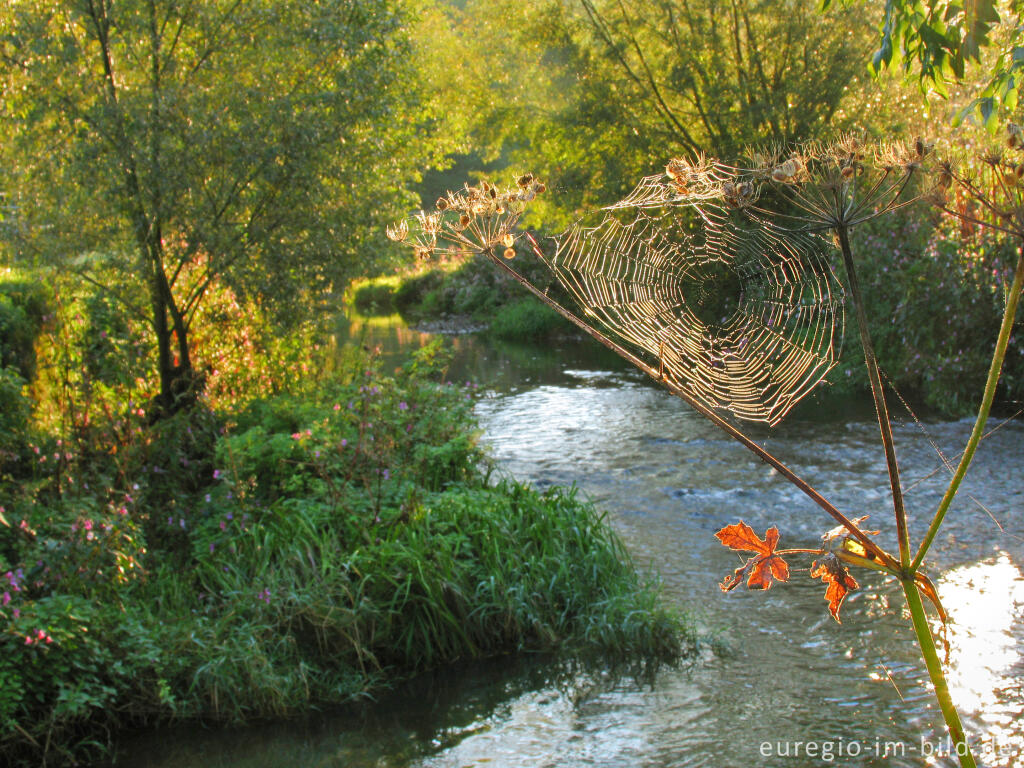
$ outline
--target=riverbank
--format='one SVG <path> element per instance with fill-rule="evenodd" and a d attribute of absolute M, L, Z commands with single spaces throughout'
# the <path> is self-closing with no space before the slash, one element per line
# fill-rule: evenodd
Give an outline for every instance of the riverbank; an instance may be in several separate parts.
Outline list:
<path fill-rule="evenodd" d="M 48 329 L 38 330 L 39 373 L 31 388 L 24 385 L 32 370 L 4 368 L 13 396 L 4 402 L 4 438 L 0 460 L 0 572 L 4 573 L 0 611 L 0 715 L 6 725 L 0 748 L 5 765 L 60 765 L 92 760 L 106 750 L 121 728 L 176 721 L 241 722 L 290 716 L 371 695 L 425 669 L 501 653 L 537 650 L 665 659 L 677 657 L 693 635 L 686 620 L 660 605 L 657 586 L 641 577 L 600 512 L 567 489 L 538 491 L 508 479 L 494 483 L 490 462 L 476 442 L 473 383 L 449 383 L 439 344 L 427 345 L 394 369 L 372 351 L 339 352 L 297 337 L 289 355 L 243 354 L 233 375 L 218 369 L 207 384 L 208 398 L 170 418 L 151 420 L 141 394 L 109 377 L 68 380 L 59 391 L 75 399 L 44 401 L 56 353 L 84 355 L 83 376 L 119 350 L 130 329 L 113 325 L 87 303 L 70 307 L 56 326 L 67 329 L 82 319 L 81 338 L 111 343 L 111 347 L 47 346 Z"/>

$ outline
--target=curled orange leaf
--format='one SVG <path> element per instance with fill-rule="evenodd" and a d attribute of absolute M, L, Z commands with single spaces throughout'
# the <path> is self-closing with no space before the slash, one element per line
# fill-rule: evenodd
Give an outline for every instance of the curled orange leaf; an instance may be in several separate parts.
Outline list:
<path fill-rule="evenodd" d="M 775 553 L 780 537 L 778 528 L 774 526 L 768 529 L 763 541 L 744 521 L 722 528 L 715 535 L 724 545 L 734 550 L 754 552 L 754 556 L 721 582 L 720 587 L 723 591 L 731 591 L 746 578 L 748 588 L 768 589 L 772 586 L 773 580 L 786 581 L 789 576 L 789 567 L 783 558 Z"/>
<path fill-rule="evenodd" d="M 839 612 L 842 603 L 848 593 L 858 588 L 859 584 L 850 574 L 848 570 L 834 554 L 828 553 L 815 562 L 810 569 L 810 577 L 815 578 L 819 577 L 827 584 L 825 599 L 829 604 L 829 610 L 834 619 L 841 624 Z"/>

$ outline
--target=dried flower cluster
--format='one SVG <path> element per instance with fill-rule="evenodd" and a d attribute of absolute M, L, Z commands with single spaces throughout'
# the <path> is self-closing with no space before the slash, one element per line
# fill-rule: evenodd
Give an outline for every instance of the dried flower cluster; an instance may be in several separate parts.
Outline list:
<path fill-rule="evenodd" d="M 459 192 L 450 192 L 438 199 L 432 212 L 422 211 L 410 220 L 403 221 L 387 228 L 386 233 L 389 239 L 412 246 L 417 257 L 424 259 L 441 250 L 462 254 L 480 253 L 500 247 L 505 258 L 513 258 L 516 253 L 514 247 L 516 237 L 513 231 L 528 203 L 545 191 L 545 185 L 529 173 L 519 177 L 515 186 L 502 190 L 485 180 L 476 186 L 467 186 Z"/>
<path fill-rule="evenodd" d="M 985 227 L 1024 238 L 1024 132 L 1020 126 L 1010 122 L 1006 129 L 1005 149 L 980 156 L 980 163 L 972 157 L 952 154 L 937 164 L 935 186 L 929 202 L 960 219 L 966 227 Z"/>
<path fill-rule="evenodd" d="M 642 199 L 629 199 L 630 204 L 652 204 L 656 203 L 695 204 L 712 199 L 723 200 L 729 207 L 775 215 L 779 213 L 757 209 L 757 204 L 765 187 L 773 187 L 808 215 L 798 218 L 807 229 L 825 229 L 841 224 L 849 226 L 905 202 L 904 196 L 910 177 L 918 171 L 932 147 L 919 138 L 911 144 L 900 142 L 875 143 L 850 135 L 829 143 L 810 142 L 794 147 L 770 147 L 750 150 L 745 162 L 732 166 L 701 155 L 694 159 L 674 158 L 667 164 L 665 175 L 657 185 L 650 181 Z"/>

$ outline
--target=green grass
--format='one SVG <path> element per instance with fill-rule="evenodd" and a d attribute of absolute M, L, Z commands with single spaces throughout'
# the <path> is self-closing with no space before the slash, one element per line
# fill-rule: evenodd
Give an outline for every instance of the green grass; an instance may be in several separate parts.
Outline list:
<path fill-rule="evenodd" d="M 0 526 L 0 573 L 5 573 L 0 638 L 0 756 L 11 765 L 64 764 L 97 756 L 121 726 L 179 719 L 236 722 L 301 713 L 313 706 L 357 699 L 423 670 L 462 660 L 518 651 L 551 650 L 620 658 L 667 659 L 681 654 L 693 635 L 686 622 L 659 605 L 657 586 L 639 577 L 619 539 L 600 513 L 569 490 L 537 491 L 510 480 L 491 485 L 487 460 L 473 440 L 472 389 L 440 383 L 444 364 L 433 344 L 395 373 L 382 373 L 371 357 L 359 356 L 318 382 L 303 381 L 299 394 L 267 395 L 224 413 L 199 410 L 151 426 L 140 417 L 94 422 L 82 440 L 30 431 L 14 436 L 19 457 L 0 478 L 8 527 Z"/>
<path fill-rule="evenodd" d="M 552 309 L 531 296 L 517 301 L 503 305 L 496 313 L 489 327 L 489 332 L 496 337 L 505 340 L 534 340 L 543 338 L 560 329 L 565 329 L 569 327 L 568 323 Z"/>

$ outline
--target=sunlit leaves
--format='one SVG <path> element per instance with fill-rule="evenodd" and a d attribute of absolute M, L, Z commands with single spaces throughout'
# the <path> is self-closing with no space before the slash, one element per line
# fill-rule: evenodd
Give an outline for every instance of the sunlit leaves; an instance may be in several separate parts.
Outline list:
<path fill-rule="evenodd" d="M 843 601 L 849 592 L 858 588 L 860 584 L 850 575 L 848 570 L 832 552 L 823 556 L 813 564 L 810 570 L 810 575 L 813 579 L 819 577 L 827 584 L 825 599 L 829 605 L 829 610 L 834 619 L 841 623 L 839 612 Z"/>
<path fill-rule="evenodd" d="M 901 67 L 906 75 L 916 75 L 923 93 L 932 90 L 944 98 L 949 95 L 948 85 L 965 80 L 967 64 L 984 64 L 986 82 L 977 96 L 956 113 L 954 122 L 958 124 L 967 117 L 974 116 L 991 132 L 997 128 L 999 115 L 1015 111 L 1024 87 L 1024 46 L 1019 45 L 1024 29 L 1024 3 L 1014 0 L 1003 7 L 1005 18 L 1000 18 L 1000 9 L 995 0 L 924 0 L 887 0 L 879 29 L 878 46 L 870 61 L 870 68 L 876 75 L 888 67 Z M 984 56 L 986 49 L 992 49 L 993 61 Z M 827 8 L 832 0 L 823 0 L 821 8 Z"/>
<path fill-rule="evenodd" d="M 786 581 L 789 576 L 789 565 L 775 552 L 780 536 L 778 528 L 774 526 L 768 529 L 763 541 L 745 522 L 741 521 L 717 531 L 716 537 L 726 546 L 733 550 L 755 552 L 754 556 L 749 558 L 746 563 L 738 568 L 719 585 L 723 591 L 730 591 L 745 580 L 749 588 L 768 589 L 772 586 L 773 580 Z"/>

